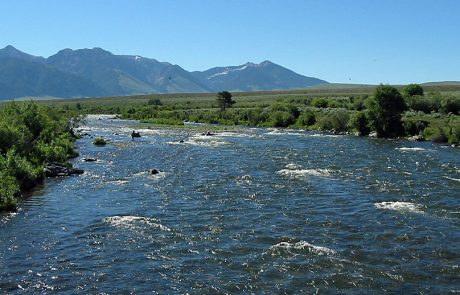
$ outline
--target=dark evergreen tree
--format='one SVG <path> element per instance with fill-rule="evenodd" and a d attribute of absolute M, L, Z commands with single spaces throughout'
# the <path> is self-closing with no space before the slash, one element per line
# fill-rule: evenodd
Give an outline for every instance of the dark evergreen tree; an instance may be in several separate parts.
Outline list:
<path fill-rule="evenodd" d="M 217 100 L 219 108 L 223 111 L 227 110 L 226 109 L 231 107 L 235 102 L 232 98 L 232 94 L 229 92 L 227 91 L 217 92 Z"/>

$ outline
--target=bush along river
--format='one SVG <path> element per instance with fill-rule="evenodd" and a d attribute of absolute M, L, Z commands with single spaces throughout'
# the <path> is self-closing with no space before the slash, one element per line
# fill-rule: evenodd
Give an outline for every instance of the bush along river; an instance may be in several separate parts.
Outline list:
<path fill-rule="evenodd" d="M 17 212 L 0 214 L 0 291 L 9 294 L 43 293 L 76 294 L 102 293 L 205 294 L 369 294 L 402 293 L 444 294 L 460 292 L 460 149 L 429 143 L 341 136 L 305 131 L 248 128 L 216 132 L 211 137 L 190 129 L 139 129 L 139 122 L 113 119 L 107 116 L 90 116 L 80 132 L 90 134 L 77 142 L 80 155 L 72 164 L 85 170 L 83 175 L 47 179 L 44 185 L 22 201 Z M 100 148 L 92 143 L 97 136 L 109 142 Z M 130 135 L 136 126 L 142 137 L 132 139 Z"/>

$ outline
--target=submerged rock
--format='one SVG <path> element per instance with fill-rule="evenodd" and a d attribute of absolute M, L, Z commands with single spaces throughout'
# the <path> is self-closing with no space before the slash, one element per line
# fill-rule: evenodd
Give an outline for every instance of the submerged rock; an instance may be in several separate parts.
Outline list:
<path fill-rule="evenodd" d="M 76 174 L 83 174 L 84 172 L 82 169 L 70 168 L 60 163 L 48 163 L 44 168 L 44 170 L 45 176 L 50 177 L 57 177 L 68 176 Z"/>
<path fill-rule="evenodd" d="M 83 158 L 82 160 L 85 162 L 94 162 L 98 160 L 95 158 Z"/>

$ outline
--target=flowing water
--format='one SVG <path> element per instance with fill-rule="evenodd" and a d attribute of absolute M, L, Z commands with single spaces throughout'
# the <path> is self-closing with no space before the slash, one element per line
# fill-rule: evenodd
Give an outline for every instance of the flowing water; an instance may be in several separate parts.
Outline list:
<path fill-rule="evenodd" d="M 99 293 L 120 294 L 365 294 L 404 293 L 441 294 L 460 293 L 460 149 L 403 140 L 385 140 L 323 134 L 312 132 L 245 128 L 235 131 L 220 132 L 213 136 L 203 136 L 196 130 L 140 129 L 142 137 L 133 140 L 128 136 L 137 122 L 90 116 L 81 132 L 110 139 L 110 144 L 104 147 L 92 146 L 92 138 L 84 138 L 76 142 L 81 156 L 74 160 L 74 165 L 85 170 L 84 175 L 46 180 L 45 184 L 22 202 L 17 213 L 0 215 L 0 293 L 13 294 L 95 294 Z M 154 176 L 148 172 L 154 167 L 162 172 Z M 96 162 L 84 162 L 82 158 L 97 158 Z"/>

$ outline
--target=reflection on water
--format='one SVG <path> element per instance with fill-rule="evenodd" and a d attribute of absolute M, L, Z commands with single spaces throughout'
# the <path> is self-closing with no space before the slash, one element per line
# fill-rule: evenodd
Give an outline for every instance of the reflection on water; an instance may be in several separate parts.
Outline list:
<path fill-rule="evenodd" d="M 89 117 L 85 132 L 111 141 L 106 147 L 95 147 L 88 136 L 78 141 L 80 157 L 74 160 L 75 165 L 87 171 L 81 176 L 47 180 L 45 185 L 23 201 L 18 213 L 0 215 L 0 290 L 5 293 L 86 293 L 231 294 L 265 293 L 288 294 L 333 293 L 348 294 L 425 293 L 440 294 L 460 292 L 460 199 L 460 153 L 458 149 L 402 140 L 384 140 L 331 135 L 312 132 L 249 128 L 207 136 L 192 130 L 140 129 L 142 137 L 134 140 L 129 136 L 136 122 L 112 119 L 108 116 Z M 86 162 L 82 158 L 94 158 L 98 161 Z M 161 173 L 152 175 L 151 169 L 157 169 Z"/>

